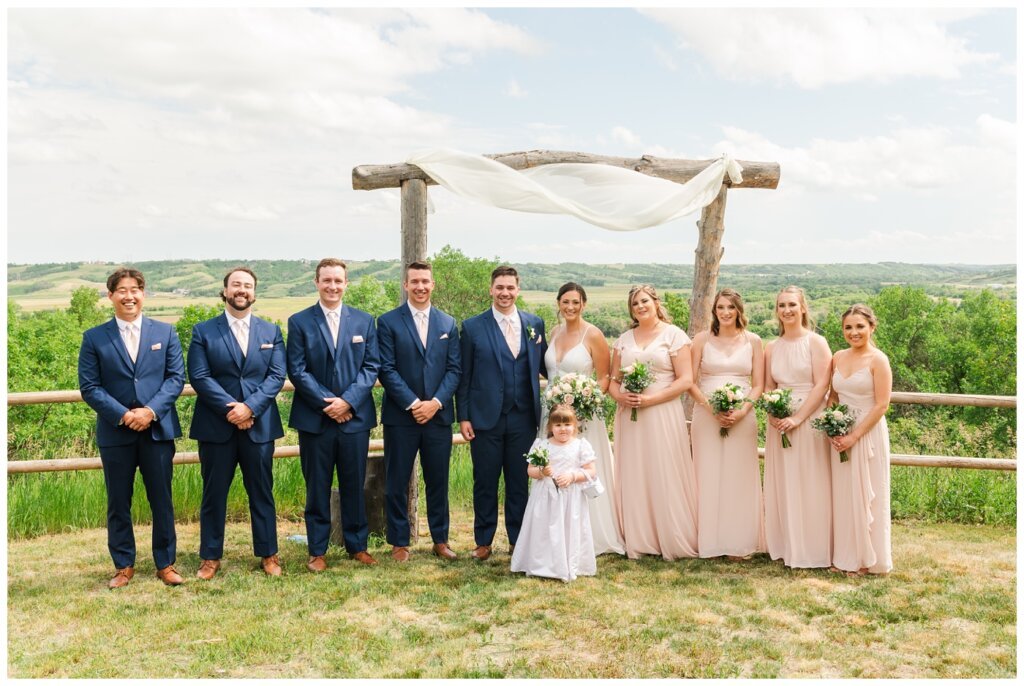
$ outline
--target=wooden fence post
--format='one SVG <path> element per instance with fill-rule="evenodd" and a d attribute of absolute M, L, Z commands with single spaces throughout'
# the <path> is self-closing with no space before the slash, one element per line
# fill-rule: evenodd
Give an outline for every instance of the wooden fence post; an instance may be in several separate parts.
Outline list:
<path fill-rule="evenodd" d="M 402 280 L 405 280 L 404 266 L 411 262 L 425 260 L 427 255 L 427 223 L 428 193 L 426 181 L 418 179 L 410 179 L 401 181 L 401 238 Z M 418 541 L 418 505 L 419 455 L 414 461 L 411 477 L 408 488 L 408 514 L 410 525 L 410 544 L 415 545 Z M 405 303 L 408 295 L 401 288 L 401 304 Z"/>
<path fill-rule="evenodd" d="M 724 231 L 724 219 L 728 186 L 724 182 L 716 199 L 702 209 L 701 219 L 697 223 L 699 230 L 699 240 L 695 255 L 694 280 L 690 302 L 690 316 L 688 333 L 691 338 L 697 333 L 710 328 L 712 300 L 717 289 L 717 282 L 721 258 L 724 252 L 721 244 Z"/>

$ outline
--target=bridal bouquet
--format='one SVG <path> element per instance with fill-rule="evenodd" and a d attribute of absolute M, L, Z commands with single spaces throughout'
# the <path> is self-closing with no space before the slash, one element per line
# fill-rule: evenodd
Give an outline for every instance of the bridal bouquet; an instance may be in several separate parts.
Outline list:
<path fill-rule="evenodd" d="M 638 362 L 620 369 L 621 376 L 621 384 L 629 393 L 641 393 L 654 382 L 655 378 L 650 369 L 644 363 Z M 633 407 L 631 411 L 630 419 L 635 423 L 637 420 L 637 408 Z"/>
<path fill-rule="evenodd" d="M 736 384 L 728 383 L 714 391 L 708 399 L 714 413 L 718 414 L 738 409 L 745 403 L 750 401 L 745 397 L 745 393 L 741 387 Z M 720 427 L 720 436 L 724 437 L 728 436 L 729 432 L 728 428 L 724 427 Z"/>
<path fill-rule="evenodd" d="M 842 436 L 849 433 L 856 423 L 856 415 L 846 405 L 836 403 L 826 408 L 822 415 L 812 420 L 812 428 L 823 432 L 830 437 Z M 847 462 L 850 458 L 847 450 L 839 453 L 840 462 Z"/>
<path fill-rule="evenodd" d="M 763 410 L 769 415 L 778 419 L 782 419 L 788 417 L 793 414 L 794 410 L 791 394 L 791 389 L 785 388 L 781 389 L 776 389 L 762 394 L 755 404 L 756 407 Z M 787 448 L 791 447 L 791 443 L 784 432 L 781 435 L 782 448 Z"/>
<path fill-rule="evenodd" d="M 579 422 L 585 422 L 595 417 L 603 417 L 604 411 L 604 396 L 597 381 L 591 377 L 575 373 L 569 373 L 555 379 L 549 384 L 544 394 L 544 402 L 549 412 L 555 405 L 567 405 L 572 407 Z"/>

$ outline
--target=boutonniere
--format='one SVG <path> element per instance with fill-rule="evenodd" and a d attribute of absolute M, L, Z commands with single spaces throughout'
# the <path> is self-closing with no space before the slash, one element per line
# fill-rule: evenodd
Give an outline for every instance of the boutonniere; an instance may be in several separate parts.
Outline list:
<path fill-rule="evenodd" d="M 528 337 L 535 342 L 539 342 L 539 338 L 537 335 L 533 326 L 528 326 L 527 329 L 528 333 Z"/>

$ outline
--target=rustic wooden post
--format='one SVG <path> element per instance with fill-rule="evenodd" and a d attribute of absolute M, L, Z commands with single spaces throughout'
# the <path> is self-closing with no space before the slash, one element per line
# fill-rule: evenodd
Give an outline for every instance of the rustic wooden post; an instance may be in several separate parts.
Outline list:
<path fill-rule="evenodd" d="M 724 182 L 716 199 L 702 209 L 701 219 L 697 223 L 699 230 L 699 241 L 695 253 L 694 279 L 690 302 L 690 318 L 688 332 L 691 338 L 697 333 L 710 328 L 712 299 L 717 291 L 717 281 L 721 258 L 724 252 L 721 244 L 724 231 L 724 219 L 728 186 Z"/>
<path fill-rule="evenodd" d="M 411 262 L 425 260 L 427 255 L 427 222 L 428 194 L 426 182 L 420 179 L 410 179 L 401 181 L 401 237 L 402 281 L 405 281 L 405 266 Z M 416 544 L 418 540 L 418 506 L 419 458 L 417 454 L 413 467 L 408 489 L 408 514 L 410 525 L 410 544 Z M 401 291 L 401 303 L 408 301 L 404 288 Z"/>

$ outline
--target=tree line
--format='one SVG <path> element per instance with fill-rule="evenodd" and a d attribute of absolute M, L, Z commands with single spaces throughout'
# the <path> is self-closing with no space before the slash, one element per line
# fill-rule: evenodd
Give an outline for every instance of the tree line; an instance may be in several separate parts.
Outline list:
<path fill-rule="evenodd" d="M 875 342 L 891 359 L 896 391 L 1016 395 L 1016 304 L 988 289 L 972 291 L 957 299 L 934 297 L 918 286 L 889 286 L 873 291 L 804 282 L 821 331 L 834 351 L 844 347 L 839 315 L 851 303 L 866 300 L 880 318 Z M 77 358 L 82 332 L 110 316 L 94 286 L 81 286 L 72 293 L 68 307 L 27 313 L 8 299 L 8 392 L 77 389 Z M 1015 410 L 894 405 L 889 415 L 900 451 L 913 453 L 1015 457 L 1016 415 Z M 11 460 L 94 455 L 94 416 L 84 403 L 11 407 L 8 413 L 8 455 Z M 471 258 L 448 245 L 431 257 L 436 282 L 433 303 L 460 321 L 490 307 L 489 278 L 499 259 Z M 382 280 L 372 274 L 352 279 L 344 302 L 377 316 L 399 304 L 400 289 L 396 279 Z M 776 335 L 771 308 L 776 293 L 764 289 L 745 292 L 751 329 L 766 339 Z M 585 316 L 611 339 L 629 327 L 624 288 L 622 302 L 589 307 Z M 176 326 L 186 352 L 194 324 L 220 312 L 223 306 L 187 305 Z M 667 291 L 663 299 L 675 323 L 686 330 L 690 316 L 686 295 Z M 550 304 L 520 306 L 543 317 L 549 329 L 557 322 L 553 291 Z M 182 412 L 190 417 L 192 399 L 182 398 Z M 312 263 L 304 276 L 311 279 Z M 225 270 L 235 265 L 224 260 Z"/>

